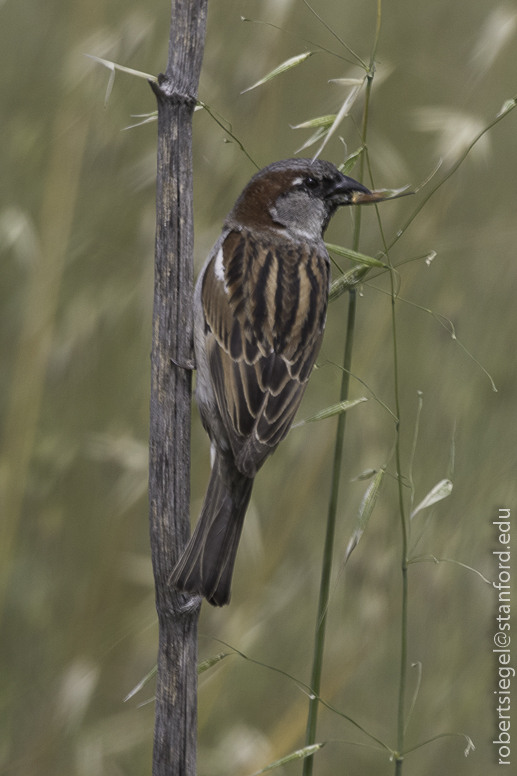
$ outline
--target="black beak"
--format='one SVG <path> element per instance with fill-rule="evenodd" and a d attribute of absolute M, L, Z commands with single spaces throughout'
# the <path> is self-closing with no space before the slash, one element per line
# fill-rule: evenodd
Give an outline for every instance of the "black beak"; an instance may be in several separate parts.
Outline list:
<path fill-rule="evenodd" d="M 326 198 L 330 200 L 337 205 L 354 204 L 354 196 L 370 196 L 372 192 L 364 186 L 355 180 L 347 176 L 341 174 L 334 180 L 326 193 Z"/>
<path fill-rule="evenodd" d="M 374 190 L 370 190 L 359 182 L 345 175 L 341 175 L 336 181 L 326 196 L 338 205 L 354 204 L 352 205 L 375 203 L 408 195 L 414 193 L 405 189 L 390 190 L 386 189 Z"/>

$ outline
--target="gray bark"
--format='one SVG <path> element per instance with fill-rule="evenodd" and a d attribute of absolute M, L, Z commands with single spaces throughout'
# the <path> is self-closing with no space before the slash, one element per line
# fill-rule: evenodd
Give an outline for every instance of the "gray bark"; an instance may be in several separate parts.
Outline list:
<path fill-rule="evenodd" d="M 195 106 L 205 38 L 207 0 L 173 0 L 167 72 L 160 75 L 158 84 L 151 83 L 158 105 L 157 210 L 150 420 L 150 460 L 149 489 L 151 546 L 159 624 L 159 643 L 153 763 L 153 776 L 194 776 L 196 772 L 197 705 L 197 625 L 200 603 L 170 590 L 169 576 L 189 536 L 191 372 L 173 363 L 186 363 L 191 357 L 192 327 L 193 250 L 192 133 L 192 114 Z"/>

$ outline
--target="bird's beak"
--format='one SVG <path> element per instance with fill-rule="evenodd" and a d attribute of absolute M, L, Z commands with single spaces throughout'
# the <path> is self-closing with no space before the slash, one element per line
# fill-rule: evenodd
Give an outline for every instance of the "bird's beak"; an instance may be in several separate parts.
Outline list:
<path fill-rule="evenodd" d="M 330 191 L 327 192 L 326 197 L 336 204 L 352 204 L 354 197 L 366 197 L 372 194 L 370 190 L 357 181 L 340 173 L 340 176 L 334 183 Z"/>
<path fill-rule="evenodd" d="M 407 191 L 407 186 L 400 189 L 388 189 L 370 190 L 362 184 L 347 176 L 342 175 L 340 180 L 336 184 L 328 196 L 335 202 L 339 204 L 351 204 L 355 205 L 364 204 L 375 203 L 408 195 L 414 192 Z"/>

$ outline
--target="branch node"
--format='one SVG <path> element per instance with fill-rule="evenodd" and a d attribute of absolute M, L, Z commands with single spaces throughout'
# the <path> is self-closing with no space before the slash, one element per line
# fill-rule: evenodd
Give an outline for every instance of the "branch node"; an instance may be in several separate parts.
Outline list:
<path fill-rule="evenodd" d="M 186 105 L 194 109 L 197 103 L 196 97 L 190 94 L 184 92 L 180 89 L 176 87 L 170 78 L 165 74 L 159 73 L 157 82 L 149 80 L 149 83 L 158 101 L 164 102 L 168 102 L 172 104 L 181 104 Z"/>

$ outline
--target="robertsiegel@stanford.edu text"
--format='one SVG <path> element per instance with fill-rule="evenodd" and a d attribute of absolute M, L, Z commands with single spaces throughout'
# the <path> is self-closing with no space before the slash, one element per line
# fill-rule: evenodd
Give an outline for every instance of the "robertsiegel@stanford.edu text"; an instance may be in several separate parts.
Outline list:
<path fill-rule="evenodd" d="M 493 651 L 497 656 L 497 687 L 495 691 L 497 704 L 496 708 L 497 716 L 497 738 L 492 742 L 498 747 L 498 765 L 510 765 L 511 743 L 510 727 L 511 693 L 511 680 L 515 675 L 515 669 L 509 665 L 511 660 L 510 644 L 511 640 L 510 633 L 511 602 L 510 589 L 510 561 L 511 557 L 510 546 L 510 509 L 499 509 L 499 517 L 494 523 L 497 528 L 498 534 L 497 539 L 502 548 L 494 551 L 494 555 L 498 558 L 498 581 L 493 583 L 494 588 L 498 589 L 497 628 L 493 638 L 495 647 Z"/>

